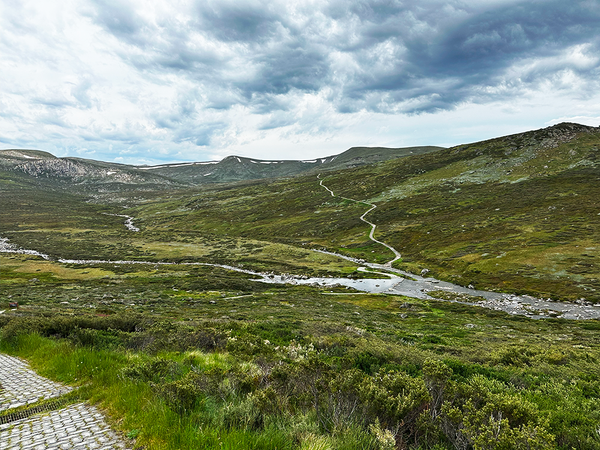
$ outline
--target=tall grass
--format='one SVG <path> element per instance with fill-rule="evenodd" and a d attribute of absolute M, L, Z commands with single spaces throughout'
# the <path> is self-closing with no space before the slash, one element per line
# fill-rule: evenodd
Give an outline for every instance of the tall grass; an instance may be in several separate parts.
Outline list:
<path fill-rule="evenodd" d="M 182 414 L 173 411 L 148 383 L 132 380 L 121 375 L 121 370 L 133 361 L 145 359 L 144 355 L 136 355 L 116 350 L 101 350 L 77 346 L 67 341 L 54 340 L 34 334 L 23 334 L 10 341 L 0 339 L 0 351 L 24 358 L 28 361 L 33 369 L 41 375 L 60 382 L 78 387 L 80 397 L 98 406 L 105 411 L 113 426 L 125 436 L 136 437 L 135 445 L 152 450 L 189 449 L 284 450 L 298 448 L 298 444 L 290 434 L 290 429 L 286 424 L 273 421 L 260 430 L 243 429 L 223 426 L 223 412 L 215 402 L 205 402 L 195 409 Z M 205 354 L 194 350 L 184 357 L 197 367 L 205 369 L 217 367 L 226 368 L 231 365 L 230 357 L 223 354 Z M 183 359 L 181 355 L 171 354 L 171 358 Z M 301 448 L 322 448 L 308 445 Z"/>

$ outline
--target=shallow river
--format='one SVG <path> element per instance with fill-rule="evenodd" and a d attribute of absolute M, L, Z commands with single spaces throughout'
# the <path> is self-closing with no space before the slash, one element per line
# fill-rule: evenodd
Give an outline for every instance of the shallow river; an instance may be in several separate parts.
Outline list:
<path fill-rule="evenodd" d="M 482 298 L 478 301 L 472 302 L 453 300 L 458 302 L 526 316 L 532 318 L 546 318 L 551 317 L 583 320 L 600 318 L 600 304 L 591 304 L 586 302 L 570 303 L 539 299 L 528 296 L 523 296 L 472 289 L 431 278 L 423 277 L 401 271 L 384 265 L 369 263 L 329 252 L 321 252 L 349 260 L 357 264 L 381 271 L 390 278 L 384 279 L 315 278 L 307 278 L 290 275 L 277 275 L 261 273 L 226 265 L 205 263 L 180 263 L 137 261 L 83 260 L 59 259 L 58 262 L 68 264 L 108 264 L 179 265 L 197 265 L 223 268 L 256 276 L 255 281 L 270 283 L 300 285 L 311 285 L 323 287 L 343 286 L 367 293 L 401 295 L 421 299 L 437 299 L 427 294 L 433 291 L 444 291 L 448 293 Z M 49 259 L 48 255 L 32 250 L 19 249 L 9 243 L 8 239 L 0 238 L 0 252 L 9 253 L 27 254 Z"/>

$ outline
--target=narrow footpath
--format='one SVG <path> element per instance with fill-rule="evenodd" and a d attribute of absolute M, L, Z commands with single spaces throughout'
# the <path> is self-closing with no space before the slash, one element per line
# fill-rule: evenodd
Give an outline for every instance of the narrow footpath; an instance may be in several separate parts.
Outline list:
<path fill-rule="evenodd" d="M 365 218 L 370 212 L 378 207 L 374 204 L 359 200 L 352 199 L 345 197 L 337 195 L 329 188 L 323 184 L 323 180 L 320 178 L 320 174 L 318 174 L 317 177 L 320 181 L 320 186 L 327 190 L 331 195 L 333 197 L 339 197 L 339 198 L 357 203 L 361 203 L 371 207 L 364 214 L 360 216 L 360 220 L 366 223 L 371 226 L 371 230 L 369 236 L 370 240 L 379 244 L 387 248 L 393 252 L 395 256 L 394 258 L 383 265 L 383 266 L 387 268 L 391 268 L 393 263 L 401 258 L 401 254 L 397 250 L 391 246 L 381 241 L 377 240 L 374 236 L 376 225 Z"/>
<path fill-rule="evenodd" d="M 23 360 L 0 353 L 0 450 L 47 450 L 70 449 L 97 449 L 102 450 L 127 449 L 126 445 L 106 423 L 103 416 L 95 407 L 82 403 L 70 403 L 62 397 L 73 389 L 37 375 Z"/>

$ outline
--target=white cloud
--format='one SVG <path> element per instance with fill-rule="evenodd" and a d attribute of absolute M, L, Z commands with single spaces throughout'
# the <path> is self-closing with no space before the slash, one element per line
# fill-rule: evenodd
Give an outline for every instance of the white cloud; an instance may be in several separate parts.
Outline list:
<path fill-rule="evenodd" d="M 355 145 L 450 145 L 543 126 L 565 117 L 581 117 L 591 121 L 599 116 L 600 43 L 595 31 L 600 25 L 600 11 L 588 2 L 532 1 L 424 1 L 413 7 L 374 1 L 237 1 L 233 2 L 110 0 L 20 1 L 0 0 L 0 55 L 3 65 L 0 75 L 0 148 L 25 147 L 100 159 L 147 163 L 220 158 L 233 153 L 260 158 L 311 158 L 337 153 Z M 559 16 L 565 27 L 548 27 Z"/>

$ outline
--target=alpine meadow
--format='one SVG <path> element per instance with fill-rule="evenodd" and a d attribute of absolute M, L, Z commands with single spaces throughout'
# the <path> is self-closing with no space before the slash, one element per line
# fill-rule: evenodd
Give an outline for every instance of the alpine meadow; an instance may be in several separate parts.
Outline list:
<path fill-rule="evenodd" d="M 60 398 L 63 405 L 85 402 L 98 406 L 130 448 L 141 450 L 192 449 L 338 450 L 447 449 L 600 449 L 600 128 L 562 122 L 546 128 L 447 148 L 428 146 L 399 148 L 355 147 L 337 155 L 310 160 L 264 160 L 232 155 L 220 161 L 154 165 L 129 165 L 53 155 L 42 150 L 0 150 L 0 352 L 27 360 L 37 374 L 76 389 Z M 0 412 L 1 424 L 51 402 L 44 399 Z"/>

